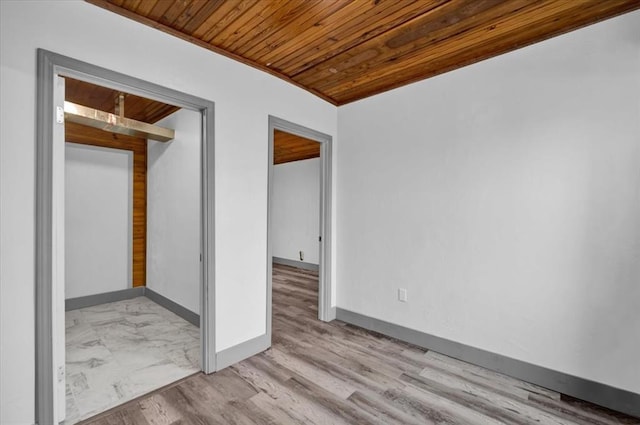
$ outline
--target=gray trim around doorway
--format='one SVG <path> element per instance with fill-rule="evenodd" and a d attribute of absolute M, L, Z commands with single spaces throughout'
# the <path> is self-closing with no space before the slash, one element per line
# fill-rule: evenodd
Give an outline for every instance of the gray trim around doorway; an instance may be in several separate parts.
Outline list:
<path fill-rule="evenodd" d="M 214 311 L 215 306 L 214 245 L 215 238 L 214 229 L 214 102 L 184 93 L 42 49 L 37 49 L 36 165 L 36 217 L 35 306 L 36 376 L 35 417 L 38 424 L 55 424 L 54 392 L 57 385 L 54 381 L 54 354 L 56 329 L 53 328 L 53 305 L 56 282 L 53 278 L 54 262 L 53 233 L 57 230 L 53 218 L 54 199 L 52 194 L 54 169 L 52 148 L 56 105 L 54 99 L 56 94 L 55 83 L 57 76 L 69 77 L 200 112 L 202 116 L 201 205 L 201 287 L 200 291 L 201 309 L 200 322 L 203 372 L 210 373 L 216 370 L 215 330 Z"/>
<path fill-rule="evenodd" d="M 318 319 L 324 321 L 330 321 L 335 319 L 335 308 L 331 307 L 332 284 L 331 279 L 332 227 L 332 146 L 333 140 L 331 136 L 288 121 L 274 116 L 269 116 L 268 123 L 268 138 L 269 142 L 268 159 L 268 179 L 267 226 L 267 326 L 266 334 L 269 342 L 271 341 L 272 315 L 272 288 L 273 256 L 271 238 L 272 233 L 271 216 L 273 185 L 274 131 L 279 130 L 315 141 L 320 143 L 320 199 L 319 252 Z"/>

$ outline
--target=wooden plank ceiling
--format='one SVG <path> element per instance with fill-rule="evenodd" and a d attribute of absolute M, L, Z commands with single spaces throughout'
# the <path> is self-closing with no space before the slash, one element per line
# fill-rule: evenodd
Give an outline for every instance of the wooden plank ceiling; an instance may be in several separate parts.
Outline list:
<path fill-rule="evenodd" d="M 280 77 L 309 91 L 337 105 L 341 105 L 470 64 L 627 12 L 640 8 L 640 0 L 312 0 L 86 0 L 91 3 L 156 28 Z"/>
<path fill-rule="evenodd" d="M 307 159 L 316 158 L 320 156 L 320 143 L 295 135 L 278 130 L 274 130 L 274 164 L 279 164 Z"/>
<path fill-rule="evenodd" d="M 115 105 L 120 92 L 112 89 L 65 77 L 65 100 L 85 106 L 111 113 L 115 113 Z M 139 121 L 150 123 L 154 123 L 180 109 L 179 107 L 125 93 L 125 107 L 124 116 Z"/>

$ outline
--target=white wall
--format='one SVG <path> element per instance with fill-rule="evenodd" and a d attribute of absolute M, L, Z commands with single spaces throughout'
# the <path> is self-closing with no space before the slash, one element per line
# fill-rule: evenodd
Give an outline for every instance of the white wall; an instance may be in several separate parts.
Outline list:
<path fill-rule="evenodd" d="M 222 350 L 264 334 L 266 327 L 266 220 L 267 212 L 268 118 L 270 114 L 330 135 L 336 136 L 337 108 L 310 94 L 277 78 L 84 2 L 76 1 L 0 1 L 0 111 L 1 234 L 0 238 L 1 324 L 0 372 L 1 424 L 32 424 L 34 408 L 34 239 L 36 48 L 42 48 L 214 101 L 215 105 L 215 137 L 216 349 Z"/>
<path fill-rule="evenodd" d="M 273 173 L 272 214 L 272 250 L 273 256 L 292 260 L 300 261 L 299 250 L 304 252 L 304 263 L 319 264 L 319 244 L 318 240 L 319 232 L 320 184 L 320 158 L 304 160 L 275 165 Z"/>
<path fill-rule="evenodd" d="M 506 55 L 342 107 L 339 111 L 340 150 L 338 187 L 340 246 L 338 261 L 338 307 L 640 394 L 640 313 L 640 28 L 640 12 L 634 12 Z M 395 301 L 398 287 L 408 288 L 408 303 Z"/>
<path fill-rule="evenodd" d="M 201 113 L 182 109 L 156 123 L 157 125 L 174 129 L 176 138 L 166 143 L 149 140 L 148 144 L 147 205 L 147 287 L 192 311 L 199 314 L 200 278 L 201 179 L 200 175 L 201 145 Z"/>
<path fill-rule="evenodd" d="M 65 299 L 126 289 L 131 286 L 132 205 L 133 165 L 133 152 L 71 143 L 65 143 Z"/>

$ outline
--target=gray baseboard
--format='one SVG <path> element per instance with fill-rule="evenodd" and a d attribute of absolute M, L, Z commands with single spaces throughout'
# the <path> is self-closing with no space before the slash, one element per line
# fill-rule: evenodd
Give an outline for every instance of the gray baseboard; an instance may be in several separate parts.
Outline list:
<path fill-rule="evenodd" d="M 151 300 L 182 318 L 197 327 L 200 327 L 200 316 L 197 314 L 179 304 L 160 294 L 147 287 L 145 287 L 144 295 Z"/>
<path fill-rule="evenodd" d="M 636 417 L 640 417 L 640 394 L 620 389 L 546 368 L 462 344 L 357 313 L 337 307 L 337 319 L 344 322 L 351 324 L 461 360 L 535 384 L 566 395 L 594 403 Z"/>
<path fill-rule="evenodd" d="M 293 267 L 303 269 L 315 271 L 319 271 L 319 265 L 317 264 L 308 263 L 300 261 L 292 260 L 274 256 L 272 258 L 274 263 Z"/>
<path fill-rule="evenodd" d="M 145 287 L 134 287 L 126 289 L 99 294 L 85 296 L 67 299 L 65 301 L 65 311 L 69 311 L 87 307 L 109 303 L 143 296 L 145 292 Z"/>
<path fill-rule="evenodd" d="M 259 353 L 269 348 L 271 343 L 266 333 L 244 342 L 228 348 L 217 353 L 216 366 L 218 371 Z"/>
<path fill-rule="evenodd" d="M 196 326 L 200 328 L 200 316 L 188 309 L 161 295 L 147 287 L 135 287 L 111 292 L 80 297 L 65 300 L 65 310 L 69 311 L 92 306 L 98 305 L 144 296 Z"/>

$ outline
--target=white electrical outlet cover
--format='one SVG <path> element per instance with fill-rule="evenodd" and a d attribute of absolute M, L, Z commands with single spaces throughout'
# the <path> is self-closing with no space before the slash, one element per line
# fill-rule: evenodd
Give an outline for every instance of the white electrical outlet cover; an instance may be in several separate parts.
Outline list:
<path fill-rule="evenodd" d="M 398 300 L 402 302 L 407 302 L 407 290 L 403 288 L 399 288 L 398 291 Z"/>

